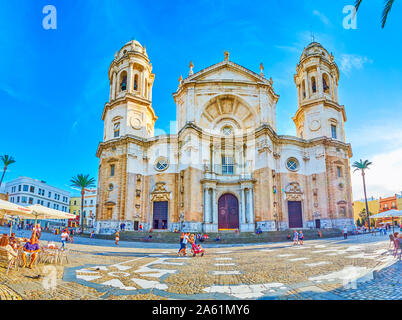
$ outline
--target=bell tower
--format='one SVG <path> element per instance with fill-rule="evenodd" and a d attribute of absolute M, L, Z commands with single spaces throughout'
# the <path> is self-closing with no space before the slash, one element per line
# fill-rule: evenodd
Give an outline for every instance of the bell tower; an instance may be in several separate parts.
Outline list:
<path fill-rule="evenodd" d="M 297 89 L 298 101 L 298 109 L 293 119 L 296 126 L 297 133 L 297 137 L 308 140 L 324 136 L 330 138 L 344 142 L 345 141 L 344 124 L 346 117 L 344 106 L 339 104 L 338 93 L 339 70 L 334 60 L 333 55 L 328 53 L 326 49 L 320 44 L 316 42 L 312 42 L 304 49 L 301 57 L 296 69 L 296 73 L 294 79 Z"/>
<path fill-rule="evenodd" d="M 137 40 L 132 40 L 123 46 L 115 55 L 108 72 L 110 87 L 109 101 L 105 105 L 102 117 L 104 124 L 104 133 L 103 142 L 129 135 L 133 135 L 143 138 L 153 137 L 154 133 L 154 125 L 157 118 L 152 106 L 152 89 L 155 76 L 152 72 L 152 67 L 145 48 Z"/>

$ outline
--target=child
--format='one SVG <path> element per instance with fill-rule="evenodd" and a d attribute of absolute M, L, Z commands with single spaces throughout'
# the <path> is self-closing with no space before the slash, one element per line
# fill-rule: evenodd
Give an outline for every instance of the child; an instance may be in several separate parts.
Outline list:
<path fill-rule="evenodd" d="M 201 253 L 201 256 L 203 256 L 205 252 L 205 249 L 202 248 L 200 244 L 198 244 L 198 249 Z"/>
<path fill-rule="evenodd" d="M 115 244 L 118 245 L 119 239 L 119 231 L 116 231 L 115 236 Z"/>
<path fill-rule="evenodd" d="M 300 229 L 299 233 L 298 238 L 299 236 L 299 244 L 302 245 L 303 245 L 304 236 L 302 231 Z"/>

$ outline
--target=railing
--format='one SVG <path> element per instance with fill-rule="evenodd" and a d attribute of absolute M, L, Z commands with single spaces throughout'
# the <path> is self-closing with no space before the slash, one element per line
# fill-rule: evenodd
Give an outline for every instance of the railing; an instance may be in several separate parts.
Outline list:
<path fill-rule="evenodd" d="M 210 168 L 207 164 L 204 168 L 204 178 L 209 179 L 213 179 L 233 181 L 240 180 L 248 179 L 252 179 L 253 177 L 252 173 L 250 168 L 245 165 L 234 164 L 232 165 L 223 165 L 217 164 Z"/>

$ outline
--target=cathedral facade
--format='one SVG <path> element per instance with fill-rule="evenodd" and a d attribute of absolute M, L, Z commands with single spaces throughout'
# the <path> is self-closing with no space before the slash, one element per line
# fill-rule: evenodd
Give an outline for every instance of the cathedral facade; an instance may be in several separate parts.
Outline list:
<path fill-rule="evenodd" d="M 351 146 L 345 142 L 344 124 L 346 120 L 345 108 L 338 101 L 339 70 L 332 55 L 317 42 L 310 43 L 303 51 L 294 76 L 298 100 L 298 109 L 293 118 L 298 136 L 286 136 L 277 134 L 276 107 L 279 96 L 274 90 L 272 79 L 265 79 L 262 63 L 258 74 L 231 61 L 227 51 L 222 61 L 195 73 L 191 62 L 188 76 L 184 79 L 180 76 L 178 88 L 173 95 L 176 106 L 176 127 L 172 134 L 154 136 L 154 128 L 157 116 L 152 105 L 152 88 L 155 77 L 145 47 L 133 39 L 119 50 L 109 68 L 110 97 L 103 110 L 104 132 L 103 141 L 98 145 L 99 175 L 96 217 L 96 230 L 100 233 L 112 233 L 124 222 L 127 230 L 151 230 L 170 231 L 183 229 L 196 232 L 214 232 L 237 229 L 241 232 L 252 232 L 259 228 L 264 231 L 284 230 L 290 228 L 319 228 L 342 227 L 353 224 L 352 196 L 350 170 Z"/>

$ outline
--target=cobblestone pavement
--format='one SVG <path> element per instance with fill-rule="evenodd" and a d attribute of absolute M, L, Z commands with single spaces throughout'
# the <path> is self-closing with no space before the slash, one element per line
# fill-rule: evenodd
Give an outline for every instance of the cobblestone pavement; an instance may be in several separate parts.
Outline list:
<path fill-rule="evenodd" d="M 203 257 L 177 257 L 177 249 L 165 248 L 155 244 L 154 248 L 109 246 L 78 244 L 69 244 L 69 262 L 61 266 L 38 264 L 33 270 L 27 269 L 12 270 L 5 276 L 5 264 L 0 263 L 0 299 L 125 299 L 312 299 L 402 299 L 402 293 L 400 289 L 401 273 L 401 262 L 396 260 L 388 250 L 389 243 L 384 236 L 364 235 L 346 240 L 336 239 L 316 240 L 306 241 L 303 246 L 294 246 L 289 242 L 269 244 L 216 247 L 209 247 Z"/>

